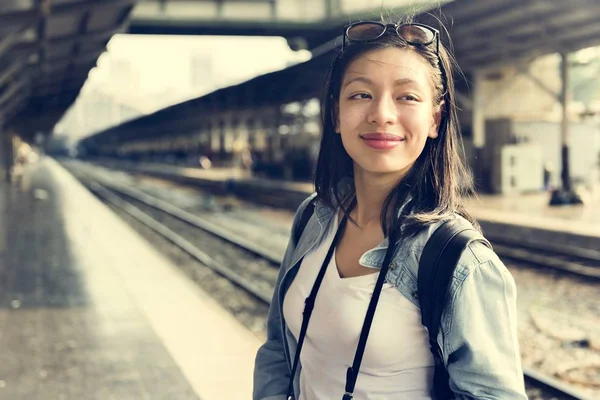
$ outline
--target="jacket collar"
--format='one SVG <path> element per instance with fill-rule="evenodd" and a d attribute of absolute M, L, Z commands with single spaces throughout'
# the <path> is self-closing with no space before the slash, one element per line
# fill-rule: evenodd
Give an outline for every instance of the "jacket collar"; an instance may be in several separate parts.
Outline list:
<path fill-rule="evenodd" d="M 337 210 L 337 208 L 332 208 L 317 197 L 315 204 L 315 214 L 321 228 L 322 232 L 329 223 Z M 354 183 L 351 177 L 345 177 L 340 182 L 338 188 L 341 198 L 345 198 L 354 195 Z M 397 217 L 399 217 L 402 211 L 413 197 L 409 194 L 400 208 Z M 387 244 L 387 237 L 384 242 Z"/>

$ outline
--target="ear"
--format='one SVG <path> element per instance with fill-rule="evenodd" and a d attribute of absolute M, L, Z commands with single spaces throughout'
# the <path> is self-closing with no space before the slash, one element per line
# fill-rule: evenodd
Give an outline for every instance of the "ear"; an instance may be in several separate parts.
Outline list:
<path fill-rule="evenodd" d="M 428 137 L 434 139 L 438 137 L 438 130 L 441 122 L 442 114 L 442 110 L 444 105 L 444 101 L 443 101 L 433 109 L 432 122 L 429 130 Z"/>

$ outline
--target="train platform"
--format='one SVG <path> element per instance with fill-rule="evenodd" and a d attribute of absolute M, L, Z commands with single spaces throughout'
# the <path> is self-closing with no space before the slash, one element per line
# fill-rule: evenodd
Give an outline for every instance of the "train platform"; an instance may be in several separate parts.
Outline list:
<path fill-rule="evenodd" d="M 501 238 L 505 241 L 528 242 L 535 244 L 545 243 L 558 246 L 571 246 L 596 251 L 600 250 L 600 196 L 597 195 L 584 205 L 560 206 L 549 206 L 549 193 L 535 193 L 534 194 L 505 196 L 493 195 L 480 195 L 468 202 L 468 209 L 480 223 L 487 236 L 491 238 Z M 294 210 L 307 195 L 313 191 L 312 183 L 291 182 L 258 178 L 236 169 L 204 169 L 161 164 L 102 161 L 103 166 L 141 173 L 224 192 L 232 190 L 242 197 L 258 199 L 269 205 L 278 206 Z"/>
<path fill-rule="evenodd" d="M 89 192 L 54 160 L 46 158 L 26 169 L 17 184 L 0 183 L 0 322 L 0 347 L 3 361 L 0 365 L 0 399 L 78 399 L 119 400 L 188 399 L 251 399 L 253 362 L 260 341 L 189 280 L 181 271 Z"/>

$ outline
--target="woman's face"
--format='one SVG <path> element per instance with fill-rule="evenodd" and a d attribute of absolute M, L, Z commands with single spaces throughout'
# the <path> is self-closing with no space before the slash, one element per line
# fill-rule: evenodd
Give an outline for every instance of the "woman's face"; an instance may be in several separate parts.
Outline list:
<path fill-rule="evenodd" d="M 438 106 L 434 107 L 431 73 L 431 68 L 421 56 L 412 51 L 395 48 L 388 48 L 363 54 L 349 65 L 342 81 L 337 114 L 336 132 L 340 134 L 345 149 L 353 160 L 355 170 L 378 174 L 390 174 L 404 176 L 422 152 L 426 142 L 427 137 L 436 138 L 440 115 Z"/>

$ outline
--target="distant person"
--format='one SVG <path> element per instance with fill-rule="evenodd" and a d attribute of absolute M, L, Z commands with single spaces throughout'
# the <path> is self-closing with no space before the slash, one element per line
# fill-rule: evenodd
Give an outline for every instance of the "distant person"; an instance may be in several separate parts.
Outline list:
<path fill-rule="evenodd" d="M 298 239 L 293 237 L 284 256 L 269 313 L 266 342 L 256 354 L 253 400 L 307 400 L 420 399 L 444 398 L 477 399 L 526 399 L 517 336 L 516 288 L 512 276 L 494 252 L 481 241 L 472 242 L 462 253 L 450 278 L 450 288 L 432 344 L 440 362 L 436 365 L 447 370 L 447 379 L 434 380 L 435 361 L 426 330 L 422 324 L 420 302 L 431 299 L 419 299 L 417 273 L 424 245 L 445 220 L 471 227 L 476 224 L 463 207 L 462 195 L 473 192 L 472 176 L 459 157 L 461 145 L 451 58 L 436 29 L 418 24 L 388 24 L 384 22 L 359 22 L 346 27 L 341 50 L 330 69 L 323 99 L 323 132 L 315 176 L 316 196 L 305 201 L 298 210 L 293 227 L 294 234 L 306 214 L 310 216 Z M 303 317 L 311 313 L 304 303 L 315 286 L 320 272 L 322 277 L 308 326 L 302 336 Z M 359 368 L 349 369 L 354 363 L 361 332 L 369 332 Z M 377 304 L 370 329 L 362 330 L 370 303 Z M 381 270 L 383 286 L 380 292 L 375 291 Z M 296 373 L 291 373 L 298 358 Z M 298 352 L 300 338 L 304 344 Z"/>
<path fill-rule="evenodd" d="M 250 146 L 247 146 L 242 150 L 241 155 L 241 163 L 243 170 L 247 173 L 251 173 L 254 160 L 253 160 L 252 156 L 252 152 Z"/>
<path fill-rule="evenodd" d="M 554 174 L 554 168 L 552 163 L 547 161 L 544 165 L 543 174 L 543 178 L 544 190 L 548 191 L 552 189 L 551 183 L 553 172 Z"/>

